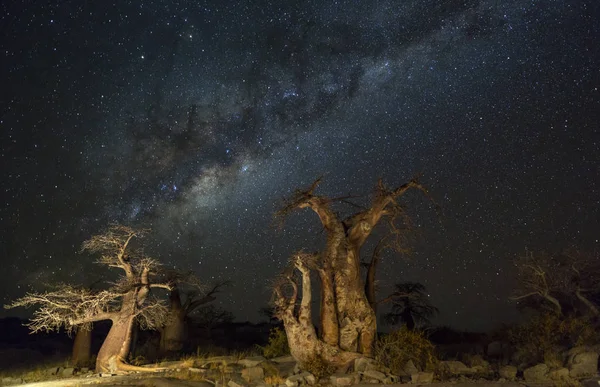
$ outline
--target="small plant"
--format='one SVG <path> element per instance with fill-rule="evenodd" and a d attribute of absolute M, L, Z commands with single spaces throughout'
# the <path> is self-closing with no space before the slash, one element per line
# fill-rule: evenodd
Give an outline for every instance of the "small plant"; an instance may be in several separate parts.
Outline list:
<path fill-rule="evenodd" d="M 287 355 L 290 353 L 287 337 L 284 331 L 277 327 L 275 327 L 270 330 L 268 342 L 267 346 L 256 346 L 262 353 L 265 358 L 272 358 Z"/>
<path fill-rule="evenodd" d="M 317 380 L 327 377 L 331 375 L 336 371 L 336 367 L 330 364 L 324 359 L 320 355 L 316 355 L 305 361 L 302 365 L 302 369 L 309 372 L 314 375 Z"/>
<path fill-rule="evenodd" d="M 429 370 L 434 369 L 437 362 L 435 355 L 435 347 L 427 338 L 423 332 L 412 330 L 408 330 L 406 326 L 402 326 L 400 329 L 381 337 L 377 342 L 375 350 L 375 357 L 378 362 L 388 368 L 393 372 L 398 374 L 402 371 L 408 361 L 412 360 L 415 366 L 422 370 Z"/>

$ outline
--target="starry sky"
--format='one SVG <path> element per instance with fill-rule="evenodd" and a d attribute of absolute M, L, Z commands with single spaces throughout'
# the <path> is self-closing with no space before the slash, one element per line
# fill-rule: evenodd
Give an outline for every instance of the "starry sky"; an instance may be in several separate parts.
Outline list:
<path fill-rule="evenodd" d="M 324 175 L 319 194 L 334 196 L 369 194 L 380 176 L 389 186 L 399 186 L 417 173 L 443 211 L 437 212 L 429 200 L 415 192 L 402 198 L 413 224 L 411 256 L 385 253 L 378 276 L 382 297 L 396 282 L 419 281 L 427 287 L 432 303 L 442 311 L 434 323 L 481 331 L 518 318 L 515 306 L 508 299 L 515 279 L 511 260 L 526 250 L 556 250 L 573 245 L 590 252 L 598 249 L 600 218 L 600 1 L 557 0 L 207 1 L 39 1 L 4 1 L 0 6 L 0 153 L 1 177 L 0 224 L 1 250 L 0 293 L 3 303 L 53 281 L 92 283 L 104 273 L 88 255 L 78 253 L 82 242 L 112 222 L 152 228 L 147 249 L 168 266 L 193 269 L 207 283 L 229 278 L 234 283 L 220 295 L 219 305 L 233 312 L 239 321 L 258 321 L 270 297 L 269 282 L 285 265 L 290 254 L 299 249 L 318 250 L 325 239 L 318 218 L 307 209 L 291 215 L 279 231 L 272 218 L 286 196 Z M 369 259 L 375 238 L 363 248 L 363 257 Z M 353 209 L 340 206 L 342 215 Z M 354 201 L 367 204 L 368 196 Z"/>

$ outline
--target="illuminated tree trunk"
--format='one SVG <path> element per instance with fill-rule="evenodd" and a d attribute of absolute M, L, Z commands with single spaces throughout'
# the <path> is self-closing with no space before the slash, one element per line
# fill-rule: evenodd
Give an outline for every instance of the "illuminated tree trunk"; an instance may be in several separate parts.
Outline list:
<path fill-rule="evenodd" d="M 283 320 L 292 355 L 301 363 L 316 355 L 335 365 L 340 366 L 359 356 L 371 356 L 377 329 L 374 302 L 374 280 L 376 261 L 376 256 L 372 263 L 366 287 L 360 275 L 360 251 L 373 229 L 383 217 L 387 217 L 390 228 L 390 233 L 398 238 L 399 230 L 393 223 L 402 213 L 401 208 L 395 200 L 410 188 L 416 188 L 426 193 L 424 188 L 414 180 L 392 191 L 388 190 L 379 182 L 370 208 L 342 220 L 330 208 L 331 199 L 313 195 L 314 190 L 321 180 L 317 180 L 307 191 L 297 191 L 278 215 L 284 215 L 296 209 L 310 208 L 317 214 L 327 235 L 325 250 L 318 255 L 297 254 L 293 262 L 293 270 L 299 271 L 302 276 L 302 296 L 300 309 L 296 312 L 295 303 L 298 297 L 299 285 L 293 275 L 284 276 L 285 281 L 276 286 L 275 293 L 281 319 Z M 321 338 L 317 337 L 310 316 L 310 281 L 310 269 L 318 272 L 321 283 L 321 307 L 320 314 Z M 285 287 L 293 289 L 291 296 L 284 291 Z M 367 293 L 371 295 L 371 300 L 367 297 Z"/>

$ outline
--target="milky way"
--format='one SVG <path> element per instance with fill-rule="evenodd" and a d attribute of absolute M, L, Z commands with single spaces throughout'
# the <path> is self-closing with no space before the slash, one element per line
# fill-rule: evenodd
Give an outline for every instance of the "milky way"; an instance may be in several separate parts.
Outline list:
<path fill-rule="evenodd" d="M 50 281 L 92 282 L 98 275 L 92 259 L 78 253 L 81 242 L 112 222 L 153 228 L 149 249 L 167 265 L 194 269 L 207 283 L 230 278 L 234 284 L 218 300 L 240 320 L 258 320 L 258 310 L 269 302 L 269 281 L 283 268 L 290 254 L 299 249 L 317 250 L 325 239 L 317 218 L 307 211 L 292 215 L 281 230 L 274 226 L 273 215 L 284 197 L 323 175 L 322 195 L 369 194 L 380 176 L 389 186 L 400 185 L 418 173 L 442 210 L 437 213 L 429 199 L 410 193 L 404 202 L 413 219 L 412 256 L 385 255 L 380 272 L 380 292 L 385 293 L 397 282 L 422 281 L 441 313 L 436 323 L 471 329 L 486 329 L 516 318 L 516 309 L 508 299 L 514 281 L 511 260 L 526 250 L 559 249 L 575 245 L 588 250 L 598 249 L 600 137 L 600 51 L 598 43 L 600 5 L 595 1 L 412 0 L 343 2 L 200 2 L 194 1 L 44 2 L 2 4 L 0 26 L 2 32 L 1 151 L 3 194 L 0 211 L 4 269 L 0 276 L 4 302 Z M 372 243 L 362 251 L 365 259 L 371 255 Z"/>

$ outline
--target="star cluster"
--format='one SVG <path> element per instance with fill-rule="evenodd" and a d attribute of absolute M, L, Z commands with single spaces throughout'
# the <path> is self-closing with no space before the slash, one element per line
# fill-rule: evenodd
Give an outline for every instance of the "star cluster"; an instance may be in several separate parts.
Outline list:
<path fill-rule="evenodd" d="M 0 94 L 2 199 L 0 206 L 3 269 L 0 280 L 4 302 L 51 281 L 91 282 L 98 273 L 90 259 L 78 253 L 81 242 L 112 222 L 152 228 L 151 249 L 166 265 L 195 270 L 206 282 L 230 278 L 234 284 L 218 300 L 240 320 L 256 320 L 269 298 L 269 280 L 283 268 L 290 253 L 301 248 L 316 250 L 323 242 L 322 230 L 314 214 L 302 211 L 290 217 L 281 231 L 273 226 L 273 215 L 284 197 L 323 174 L 322 195 L 368 194 L 380 176 L 388 185 L 399 185 L 418 173 L 443 211 L 437 213 L 426 198 L 410 194 L 405 201 L 415 229 L 410 258 L 385 255 L 380 272 L 380 292 L 387 292 L 396 282 L 422 281 L 441 312 L 438 323 L 470 329 L 486 329 L 515 318 L 516 310 L 508 300 L 514 276 L 511 260 L 526 249 L 558 249 L 574 245 L 590 250 L 598 249 L 600 137 L 600 22 L 600 4 L 594 1 L 464 0 L 250 2 L 228 1 L 158 1 L 68 2 L 8 2 L 0 6 L 2 88 Z M 372 245 L 367 245 L 362 254 L 370 256 Z"/>

